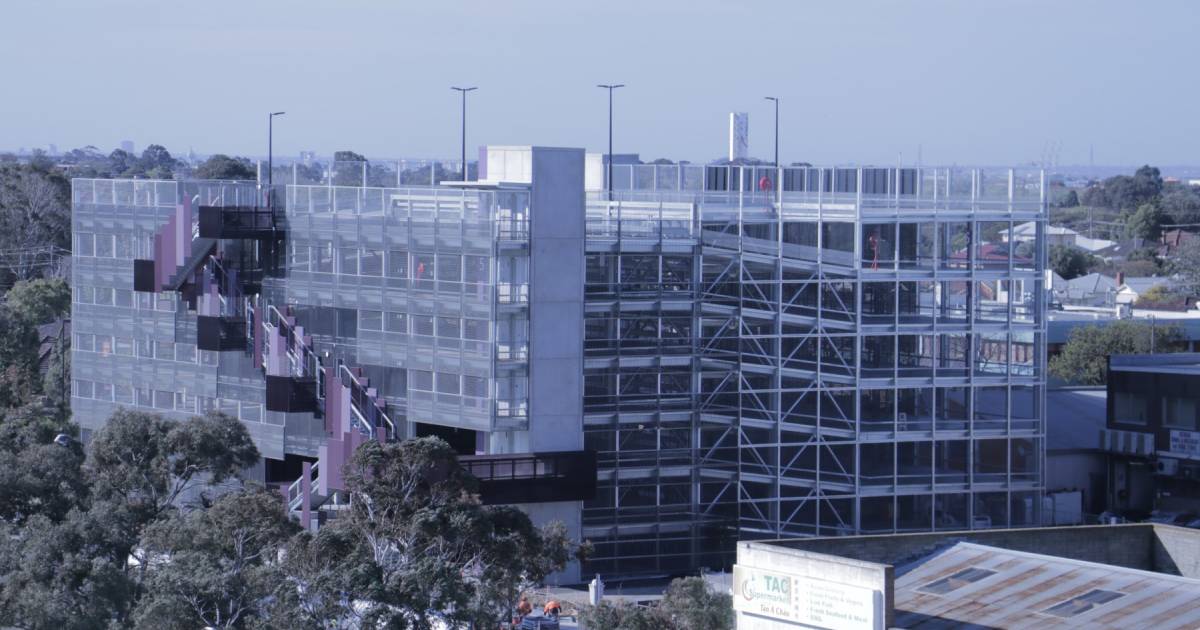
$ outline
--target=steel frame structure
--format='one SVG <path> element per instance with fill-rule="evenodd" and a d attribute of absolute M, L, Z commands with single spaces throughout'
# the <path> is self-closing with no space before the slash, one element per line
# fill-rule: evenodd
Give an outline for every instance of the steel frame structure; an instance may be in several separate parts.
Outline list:
<path fill-rule="evenodd" d="M 669 571 L 719 562 L 714 543 L 740 538 L 1036 525 L 1044 483 L 1044 244 L 1045 204 L 1040 173 L 896 169 L 774 169 L 723 167 L 727 190 L 710 190 L 713 174 L 703 174 L 703 190 L 623 191 L 611 202 L 596 199 L 589 204 L 585 424 L 589 447 L 600 451 L 600 493 L 584 510 L 585 534 L 597 547 L 590 569 L 602 573 Z M 1027 220 L 1036 223 L 1038 238 L 1029 244 L 1002 243 L 1000 234 Z M 746 177 L 801 183 L 803 190 L 747 189 Z M 691 390 L 680 392 L 673 371 L 687 369 Z M 670 277 L 668 269 L 690 268 L 691 278 Z M 690 478 L 686 493 L 674 486 Z"/>

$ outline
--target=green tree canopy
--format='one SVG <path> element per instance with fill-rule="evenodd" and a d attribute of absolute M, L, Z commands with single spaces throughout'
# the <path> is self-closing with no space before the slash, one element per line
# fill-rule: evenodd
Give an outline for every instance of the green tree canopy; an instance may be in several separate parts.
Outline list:
<path fill-rule="evenodd" d="M 1085 205 L 1132 211 L 1144 204 L 1156 201 L 1163 188 L 1163 181 L 1159 169 L 1147 165 L 1139 168 L 1133 176 L 1119 175 L 1105 179 L 1102 183 L 1089 187 L 1084 193 L 1082 201 Z"/>
<path fill-rule="evenodd" d="M 176 501 L 194 488 L 220 483 L 258 462 L 259 454 L 243 424 L 235 418 L 215 412 L 183 422 L 173 421 L 156 414 L 118 408 L 92 442 L 86 467 L 96 499 L 119 502 L 147 524 L 175 507 Z"/>
<path fill-rule="evenodd" d="M 1129 217 L 1126 228 L 1129 236 L 1147 239 L 1156 239 L 1162 234 L 1162 226 L 1169 218 L 1165 212 L 1155 203 L 1144 203 Z"/>
<path fill-rule="evenodd" d="M 289 578 L 298 585 L 291 609 L 301 616 L 294 623 L 337 625 L 356 618 L 381 627 L 424 627 L 430 619 L 441 619 L 450 624 L 476 623 L 476 627 L 493 627 L 508 615 L 523 584 L 536 582 L 565 565 L 572 550 L 560 525 L 537 530 L 524 513 L 512 507 L 484 507 L 475 496 L 476 481 L 458 465 L 456 452 L 438 438 L 424 438 L 383 445 L 371 441 L 359 448 L 345 470 L 351 508 L 314 537 L 302 532 L 288 552 Z M 339 553 L 320 553 L 335 548 Z"/>
<path fill-rule="evenodd" d="M 206 506 L 181 499 L 184 492 L 204 493 L 259 459 L 244 425 L 220 413 L 181 422 L 166 420 L 159 415 L 119 410 L 95 436 L 87 461 L 76 444 L 58 445 L 49 435 L 59 427 L 35 416 L 14 419 L 8 415 L 0 427 L 0 448 L 19 451 L 12 474 L 19 477 L 13 495 L 0 496 L 5 502 L 5 518 L 0 521 L 0 626 L 100 630 L 131 625 L 131 616 L 148 590 L 158 588 L 148 573 L 164 557 L 147 532 L 162 532 L 161 522 Z M 33 490 L 44 489 L 39 501 L 31 500 Z M 179 528 L 191 521 L 175 521 Z"/>
<path fill-rule="evenodd" d="M 1169 216 L 1172 223 L 1181 224 L 1191 224 L 1200 223 L 1200 188 L 1180 185 L 1173 185 L 1164 188 L 1161 200 L 1161 207 Z"/>
<path fill-rule="evenodd" d="M 36 328 L 30 320 L 17 314 L 5 305 L 0 307 L 0 409 L 15 408 L 31 402 L 41 392 L 41 379 L 38 368 L 38 360 L 39 340 Z"/>
<path fill-rule="evenodd" d="M 0 522 L 18 525 L 39 514 L 53 522 L 61 522 L 72 508 L 82 504 L 89 494 L 81 466 L 84 458 L 82 448 L 75 440 L 60 445 L 54 441 L 59 434 L 74 435 L 76 431 L 57 410 L 36 404 L 9 410 L 0 415 L 0 482 Z"/>
<path fill-rule="evenodd" d="M 270 619 L 270 602 L 291 585 L 279 569 L 278 559 L 288 540 L 300 527 L 286 515 L 280 493 L 256 487 L 224 495 L 208 509 L 177 513 L 148 527 L 141 541 L 149 556 L 164 559 L 150 565 L 146 581 L 146 594 L 139 602 L 134 616 L 137 628 L 245 628 L 266 625 Z"/>
<path fill-rule="evenodd" d="M 1050 374 L 1070 384 L 1081 385 L 1103 385 L 1106 381 L 1108 356 L 1115 354 L 1144 354 L 1154 352 L 1171 352 L 1181 350 L 1183 337 L 1181 330 L 1177 326 L 1134 320 L 1122 320 L 1103 325 L 1092 325 L 1076 327 L 1071 332 L 1060 354 L 1049 361 L 1048 369 Z"/>
<path fill-rule="evenodd" d="M 735 621 L 731 594 L 713 591 L 702 577 L 687 577 L 672 580 L 657 606 L 640 607 L 606 601 L 597 606 L 585 608 L 579 618 L 589 630 L 733 630 Z"/>
<path fill-rule="evenodd" d="M 689 630 L 731 630 L 734 626 L 734 615 L 732 605 L 732 597 L 729 593 L 713 591 L 702 577 L 687 577 L 673 580 L 670 584 L 659 604 L 659 611 L 674 623 L 676 627 Z"/>
<path fill-rule="evenodd" d="M 150 144 L 143 152 L 138 162 L 137 168 L 149 178 L 156 179 L 173 179 L 173 174 L 178 165 L 178 161 L 174 159 L 168 150 L 160 144 Z"/>
<path fill-rule="evenodd" d="M 1050 247 L 1049 256 L 1049 266 L 1061 277 L 1068 280 L 1087 274 L 1094 263 L 1094 257 L 1083 250 L 1069 245 L 1055 245 Z"/>
<path fill-rule="evenodd" d="M 1184 289 L 1188 291 L 1193 295 L 1200 295 L 1200 238 L 1184 242 L 1176 251 L 1170 262 L 1171 271 L 1178 275 L 1184 284 Z"/>
<path fill-rule="evenodd" d="M 35 325 L 44 324 L 65 316 L 69 313 L 71 295 L 70 288 L 64 280 L 58 278 L 40 279 L 17 282 L 4 296 L 6 306 L 17 316 L 25 319 Z"/>
<path fill-rule="evenodd" d="M 194 174 L 196 178 L 210 180 L 254 180 L 258 177 L 255 167 L 246 157 L 233 157 L 223 154 L 215 154 L 196 167 Z"/>

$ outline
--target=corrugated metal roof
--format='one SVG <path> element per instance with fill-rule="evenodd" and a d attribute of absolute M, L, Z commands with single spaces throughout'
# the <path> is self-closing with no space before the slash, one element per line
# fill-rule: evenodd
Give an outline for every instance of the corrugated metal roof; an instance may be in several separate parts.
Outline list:
<path fill-rule="evenodd" d="M 968 543 L 962 541 L 896 570 L 894 627 L 919 629 L 950 628 L 1151 628 L 1158 630 L 1200 627 L 1200 580 Z M 996 572 L 976 581 L 958 580 L 959 587 L 939 595 L 920 590 L 923 586 L 971 568 Z M 1069 601 L 1054 614 L 1045 611 Z M 1112 595 L 1106 592 L 1120 593 L 1119 597 L 1103 602 Z M 1080 611 L 1073 615 L 1062 610 Z"/>

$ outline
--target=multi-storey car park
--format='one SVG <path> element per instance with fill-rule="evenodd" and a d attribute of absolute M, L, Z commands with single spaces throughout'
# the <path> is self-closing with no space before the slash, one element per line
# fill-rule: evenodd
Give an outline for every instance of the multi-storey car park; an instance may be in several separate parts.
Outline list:
<path fill-rule="evenodd" d="M 1040 172 L 988 169 L 615 165 L 610 192 L 602 159 L 574 149 L 487 147 L 475 181 L 383 187 L 363 179 L 348 187 L 335 180 L 264 187 L 252 182 L 74 180 L 73 410 L 85 432 L 94 431 L 119 406 L 146 408 L 181 418 L 214 408 L 242 418 L 265 457 L 255 475 L 286 492 L 289 507 L 307 527 L 319 527 L 346 505 L 340 468 L 357 443 L 436 434 L 453 444 L 480 483 L 483 502 L 522 504 L 537 521 L 562 520 L 595 551 L 567 577 L 675 572 L 727 563 L 734 539 L 1021 526 L 1040 523 L 1044 449 L 1044 182 Z M 1004 242 L 1005 229 L 1031 220 L 1038 228 L 1034 241 Z"/>

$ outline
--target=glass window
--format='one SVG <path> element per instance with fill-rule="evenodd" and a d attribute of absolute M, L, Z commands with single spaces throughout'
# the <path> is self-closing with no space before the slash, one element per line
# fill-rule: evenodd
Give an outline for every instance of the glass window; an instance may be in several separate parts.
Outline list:
<path fill-rule="evenodd" d="M 171 410 L 174 408 L 174 392 L 163 390 L 154 390 L 153 395 L 153 406 L 158 409 Z"/>
<path fill-rule="evenodd" d="M 339 251 L 339 273 L 347 275 L 358 275 L 358 249 L 354 247 L 342 247 Z"/>
<path fill-rule="evenodd" d="M 475 397 L 484 398 L 488 396 L 487 389 L 487 379 L 479 377 L 464 375 L 462 378 L 462 390 L 463 395 Z"/>
<path fill-rule="evenodd" d="M 95 336 L 91 334 L 80 333 L 76 333 L 75 338 L 75 349 L 80 351 L 93 352 L 95 351 Z"/>
<path fill-rule="evenodd" d="M 463 319 L 463 338 L 480 341 L 488 341 L 488 329 L 489 321 L 476 319 Z"/>
<path fill-rule="evenodd" d="M 312 246 L 312 251 L 313 271 L 323 273 L 333 273 L 333 246 L 332 242 L 327 241 Z"/>
<path fill-rule="evenodd" d="M 413 254 L 413 278 L 417 280 L 429 280 L 434 278 L 434 254 Z"/>
<path fill-rule="evenodd" d="M 459 377 L 457 374 L 443 373 L 436 373 L 437 385 L 437 392 L 444 394 L 460 394 L 459 383 Z"/>
<path fill-rule="evenodd" d="M 82 398 L 92 398 L 94 383 L 90 381 L 78 379 L 74 381 L 74 396 Z"/>
<path fill-rule="evenodd" d="M 443 281 L 462 282 L 462 258 L 460 255 L 440 254 L 437 257 L 437 279 Z"/>
<path fill-rule="evenodd" d="M 134 258 L 133 237 L 128 234 L 118 234 L 114 236 L 114 249 L 115 257 L 119 259 L 126 260 Z"/>
<path fill-rule="evenodd" d="M 136 405 L 142 407 L 152 407 L 152 394 L 150 389 L 146 388 L 137 388 L 136 393 Z"/>
<path fill-rule="evenodd" d="M 359 273 L 364 276 L 371 276 L 378 277 L 383 275 L 383 251 L 374 249 L 363 249 L 361 253 Z"/>
<path fill-rule="evenodd" d="M 393 278 L 408 278 L 408 253 L 402 250 L 389 250 L 387 258 L 387 276 Z"/>
<path fill-rule="evenodd" d="M 456 339 L 461 338 L 462 329 L 459 318 L 445 317 L 437 317 L 437 337 Z"/>
<path fill-rule="evenodd" d="M 95 292 L 95 303 L 99 305 L 112 306 L 114 301 L 114 293 L 112 288 L 108 287 L 96 287 Z"/>
<path fill-rule="evenodd" d="M 134 349 L 133 340 L 130 338 L 116 337 L 114 342 L 115 344 L 115 354 L 122 356 L 134 356 Z"/>
<path fill-rule="evenodd" d="M 195 363 L 197 350 L 196 345 L 189 343 L 177 343 L 175 346 L 175 360 L 180 362 L 191 363 Z"/>
<path fill-rule="evenodd" d="M 242 402 L 240 405 L 240 419 L 244 421 L 259 422 L 262 420 L 262 405 L 257 403 L 252 403 Z"/>
<path fill-rule="evenodd" d="M 88 257 L 95 255 L 94 234 L 81 232 L 75 234 L 75 248 L 74 255 Z"/>
<path fill-rule="evenodd" d="M 131 386 L 127 385 L 113 384 L 113 401 L 117 403 L 129 404 L 133 404 L 133 391 Z"/>
<path fill-rule="evenodd" d="M 1175 397 L 1163 397 L 1162 404 L 1163 426 L 1168 427 L 1193 431 L 1197 429 L 1196 400 L 1191 398 Z"/>
<path fill-rule="evenodd" d="M 381 311 L 369 310 L 359 310 L 359 327 L 364 330 L 378 331 L 382 330 L 383 320 Z"/>
<path fill-rule="evenodd" d="M 154 358 L 164 360 L 175 361 L 174 342 L 153 341 L 153 346 Z"/>
<path fill-rule="evenodd" d="M 473 283 L 485 284 L 489 282 L 489 259 L 484 256 L 465 255 L 463 267 L 464 269 L 464 282 Z"/>
<path fill-rule="evenodd" d="M 235 418 L 239 417 L 239 403 L 237 400 L 223 399 L 217 399 L 217 408 L 220 412 Z"/>
<path fill-rule="evenodd" d="M 89 286 L 77 286 L 75 292 L 76 303 L 85 304 L 90 304 L 94 302 L 94 288 Z"/>
<path fill-rule="evenodd" d="M 290 245 L 291 252 L 289 269 L 295 271 L 308 271 L 309 267 L 310 253 L 311 247 L 305 242 L 301 242 L 293 241 Z"/>
<path fill-rule="evenodd" d="M 405 313 L 393 312 L 386 312 L 385 328 L 388 332 L 401 333 L 407 333 L 407 316 Z"/>
<path fill-rule="evenodd" d="M 412 386 L 414 390 L 429 391 L 433 391 L 433 372 L 422 370 L 412 370 Z"/>
<path fill-rule="evenodd" d="M 180 392 L 176 392 L 175 395 L 174 407 L 176 411 L 192 413 L 196 413 L 196 397 L 193 395 L 188 395 Z"/>
<path fill-rule="evenodd" d="M 1143 396 L 1130 392 L 1116 391 L 1114 402 L 1114 418 L 1116 422 L 1128 424 L 1146 425 L 1148 420 L 1147 401 Z"/>
<path fill-rule="evenodd" d="M 125 289 L 116 289 L 114 292 L 114 305 L 120 307 L 131 308 L 133 304 L 132 291 Z"/>
<path fill-rule="evenodd" d="M 434 336 L 434 330 L 433 317 L 422 315 L 412 315 L 413 335 Z"/>
<path fill-rule="evenodd" d="M 95 238 L 95 256 L 105 258 L 112 258 L 114 255 L 114 244 L 113 235 L 109 234 L 97 234 Z"/>

